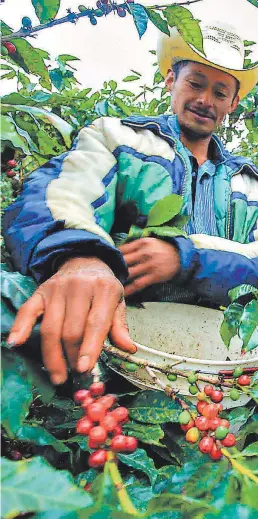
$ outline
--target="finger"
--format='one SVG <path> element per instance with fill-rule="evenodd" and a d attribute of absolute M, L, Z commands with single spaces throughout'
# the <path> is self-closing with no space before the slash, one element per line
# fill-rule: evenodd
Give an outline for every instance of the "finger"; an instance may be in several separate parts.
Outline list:
<path fill-rule="evenodd" d="M 9 335 L 7 342 L 9 345 L 18 346 L 26 342 L 30 336 L 32 332 L 33 327 L 39 317 L 43 314 L 45 305 L 44 299 L 40 293 L 36 291 L 30 298 L 28 301 L 21 306 L 17 314 Z"/>
<path fill-rule="evenodd" d="M 132 253 L 138 250 L 138 247 L 139 249 L 141 239 L 137 239 L 122 245 L 118 247 L 120 251 L 121 251 L 123 255 Z"/>
<path fill-rule="evenodd" d="M 118 306 L 115 312 L 112 324 L 110 329 L 110 333 L 109 333 L 112 343 L 124 351 L 134 354 L 137 350 L 137 348 L 130 336 L 128 327 L 126 319 L 126 307 L 124 299 Z"/>
<path fill-rule="evenodd" d="M 137 278 L 131 283 L 125 286 L 125 297 L 128 297 L 141 290 L 153 284 L 153 279 L 151 275 L 144 275 L 144 276 Z"/>
<path fill-rule="evenodd" d="M 145 263 L 140 263 L 128 269 L 129 277 L 129 278 L 127 279 L 132 280 L 136 278 L 141 277 L 148 274 L 147 269 L 147 264 Z"/>
<path fill-rule="evenodd" d="M 143 262 L 146 258 L 141 249 L 138 250 L 129 254 L 125 254 L 124 257 L 124 259 L 127 265 L 127 267 L 130 267 Z"/>
<path fill-rule="evenodd" d="M 68 361 L 71 367 L 75 370 L 78 360 L 79 348 L 83 338 L 87 317 L 89 313 L 91 303 L 91 299 L 87 293 L 86 285 L 83 288 L 81 279 L 78 279 L 79 283 L 79 287 L 76 279 L 69 292 L 69 297 L 66 298 L 66 307 L 65 316 L 62 333 L 62 342 L 65 349 Z"/>
<path fill-rule="evenodd" d="M 61 337 L 65 313 L 65 297 L 62 292 L 55 290 L 45 310 L 44 317 L 41 326 L 41 345 L 44 364 L 49 373 L 51 380 L 54 384 L 59 384 L 64 383 L 67 378 L 67 373 L 66 362 L 64 357 L 62 348 Z"/>
<path fill-rule="evenodd" d="M 118 304 L 119 296 L 111 297 L 110 290 L 104 294 L 103 291 L 94 296 L 89 314 L 88 315 L 83 341 L 80 349 L 77 367 L 78 371 L 83 372 L 91 370 L 94 366 L 101 352 L 103 345 L 103 343 L 108 333 L 111 326 L 114 314 Z"/>

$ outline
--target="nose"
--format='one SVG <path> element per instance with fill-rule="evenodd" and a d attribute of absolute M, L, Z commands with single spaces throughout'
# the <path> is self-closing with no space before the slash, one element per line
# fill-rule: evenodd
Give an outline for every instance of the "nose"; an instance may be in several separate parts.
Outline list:
<path fill-rule="evenodd" d="M 212 107 L 213 103 L 213 99 L 212 92 L 210 89 L 206 89 L 201 91 L 200 91 L 198 96 L 197 103 L 201 106 L 205 106 L 203 107 L 208 108 Z"/>

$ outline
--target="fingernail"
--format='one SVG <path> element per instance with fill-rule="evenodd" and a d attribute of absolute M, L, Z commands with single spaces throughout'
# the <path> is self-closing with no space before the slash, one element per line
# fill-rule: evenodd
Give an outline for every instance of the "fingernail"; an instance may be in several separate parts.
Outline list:
<path fill-rule="evenodd" d="M 16 346 L 16 343 L 12 341 L 9 340 L 9 338 L 6 342 L 7 349 L 8 348 L 10 349 Z"/>
<path fill-rule="evenodd" d="M 89 357 L 86 355 L 84 355 L 80 357 L 78 363 L 78 371 L 83 372 L 87 371 L 89 367 Z"/>
<path fill-rule="evenodd" d="M 59 385 L 63 384 L 66 380 L 66 376 L 65 378 L 62 374 L 58 373 L 53 373 L 51 376 L 51 380 L 54 385 Z"/>
<path fill-rule="evenodd" d="M 17 345 L 17 334 L 13 333 L 11 333 L 8 337 L 7 341 L 6 341 L 9 346 L 12 347 Z"/>

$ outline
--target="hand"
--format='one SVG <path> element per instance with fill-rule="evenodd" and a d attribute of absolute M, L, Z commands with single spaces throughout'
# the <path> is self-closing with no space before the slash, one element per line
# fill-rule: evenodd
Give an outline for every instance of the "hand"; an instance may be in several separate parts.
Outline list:
<path fill-rule="evenodd" d="M 176 275 L 180 268 L 180 263 L 179 254 L 176 247 L 162 240 L 154 238 L 141 238 L 119 247 L 123 255 L 128 267 L 129 273 L 128 283 L 125 288 L 125 296 L 130 296 L 136 292 L 141 290 L 153 284 L 163 282 L 170 280 Z"/>
<path fill-rule="evenodd" d="M 92 370 L 101 352 L 104 340 L 109 332 L 113 342 L 121 349 L 135 354 L 136 347 L 130 337 L 126 323 L 124 295 L 123 287 L 108 266 L 97 258 L 73 258 L 64 263 L 57 273 L 39 287 L 32 296 L 19 310 L 9 336 L 8 343 L 18 346 L 24 343 L 29 337 L 38 318 L 43 315 L 41 327 L 41 340 L 44 365 L 49 372 L 53 384 L 61 384 L 66 380 L 67 376 L 66 362 L 63 353 L 64 348 L 66 356 L 71 367 L 81 372 Z"/>

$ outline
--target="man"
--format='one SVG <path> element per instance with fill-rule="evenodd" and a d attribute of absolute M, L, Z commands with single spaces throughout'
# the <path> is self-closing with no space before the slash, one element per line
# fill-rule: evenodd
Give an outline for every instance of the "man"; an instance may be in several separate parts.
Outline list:
<path fill-rule="evenodd" d="M 213 133 L 227 115 L 237 108 L 238 101 L 255 85 L 258 78 L 258 67 L 243 71 L 244 45 L 232 28 L 216 24 L 203 28 L 205 56 L 186 44 L 174 28 L 170 37 L 162 36 L 158 50 L 159 64 L 171 96 L 171 106 L 175 115 L 148 118 L 132 117 L 124 120 L 101 118 L 82 130 L 71 151 L 51 161 L 32 174 L 25 184 L 23 193 L 6 212 L 6 243 L 13 256 L 15 266 L 25 274 L 33 275 L 41 285 L 19 311 L 9 337 L 9 343 L 14 346 L 24 343 L 30 335 L 37 318 L 43 315 L 41 327 L 43 360 L 54 384 L 64 383 L 67 375 L 66 357 L 71 367 L 81 372 L 92 369 L 100 353 L 105 336 L 109 333 L 113 342 L 125 351 L 134 352 L 135 346 L 130 338 L 126 325 L 124 297 L 139 293 L 142 300 L 170 300 L 219 306 L 228 302 L 228 290 L 242 283 L 258 284 L 258 242 L 258 221 L 257 168 L 246 158 L 234 157 L 226 151 Z M 110 236 L 114 231 L 128 232 L 128 207 L 136 205 L 139 215 L 137 223 L 142 222 L 155 202 L 173 192 L 183 196 L 183 213 L 191 216 L 186 228 L 190 238 L 179 237 L 164 240 L 153 238 L 139 239 L 116 248 Z"/>

